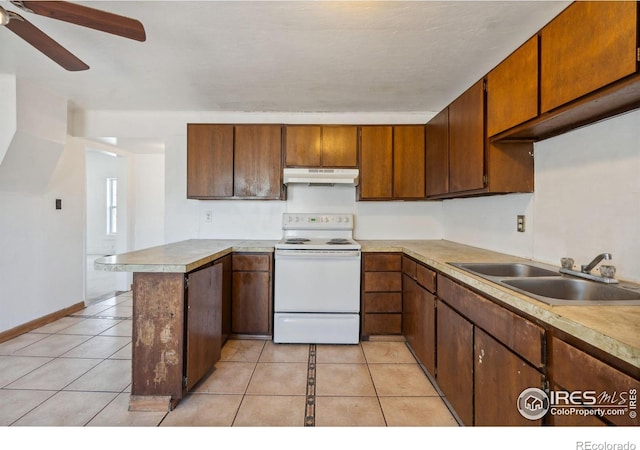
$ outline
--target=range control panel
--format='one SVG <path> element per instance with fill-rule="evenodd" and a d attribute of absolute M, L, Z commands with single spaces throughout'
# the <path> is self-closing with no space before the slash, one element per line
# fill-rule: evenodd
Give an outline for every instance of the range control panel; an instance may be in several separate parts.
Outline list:
<path fill-rule="evenodd" d="M 316 214 L 294 213 L 283 213 L 283 229 L 318 229 L 349 230 L 353 229 L 353 214 Z"/>

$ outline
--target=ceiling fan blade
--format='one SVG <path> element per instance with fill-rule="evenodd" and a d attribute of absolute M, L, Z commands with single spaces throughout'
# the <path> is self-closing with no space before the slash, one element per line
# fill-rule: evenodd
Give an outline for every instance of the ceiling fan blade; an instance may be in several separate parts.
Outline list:
<path fill-rule="evenodd" d="M 147 39 L 144 27 L 140 21 L 123 16 L 84 6 L 64 1 L 11 1 L 12 4 L 26 11 L 51 18 L 90 28 L 112 34 L 143 42 Z"/>
<path fill-rule="evenodd" d="M 64 68 L 70 71 L 80 71 L 89 69 L 89 66 L 75 56 L 50 37 L 19 15 L 10 11 L 9 15 L 10 19 L 5 26 L 10 30 Z"/>

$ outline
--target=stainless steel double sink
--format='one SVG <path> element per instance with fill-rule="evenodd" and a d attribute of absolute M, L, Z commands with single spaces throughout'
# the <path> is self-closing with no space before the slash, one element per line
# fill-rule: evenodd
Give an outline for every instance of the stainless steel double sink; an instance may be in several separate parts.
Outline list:
<path fill-rule="evenodd" d="M 563 275 L 556 271 L 529 264 L 519 263 L 454 263 L 449 264 L 550 305 L 640 305 L 640 285 L 636 288 L 624 286 L 617 287 L 593 281 Z"/>

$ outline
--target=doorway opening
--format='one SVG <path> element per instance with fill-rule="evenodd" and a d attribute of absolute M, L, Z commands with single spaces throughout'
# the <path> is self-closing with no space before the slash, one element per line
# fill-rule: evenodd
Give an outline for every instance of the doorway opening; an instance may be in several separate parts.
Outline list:
<path fill-rule="evenodd" d="M 126 214 L 123 214 L 126 198 L 127 158 L 108 151 L 94 149 L 87 146 L 86 153 L 86 288 L 85 298 L 87 304 L 103 300 L 114 296 L 126 290 L 126 274 L 115 272 L 107 272 L 94 269 L 94 263 L 96 259 L 126 250 Z"/>

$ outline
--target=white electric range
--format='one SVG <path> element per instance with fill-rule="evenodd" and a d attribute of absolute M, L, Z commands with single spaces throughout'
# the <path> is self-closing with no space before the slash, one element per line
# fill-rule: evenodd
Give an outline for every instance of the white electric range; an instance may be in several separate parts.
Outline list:
<path fill-rule="evenodd" d="M 354 217 L 350 214 L 298 214 L 284 213 L 283 218 L 283 239 L 275 246 L 274 315 L 274 343 L 314 343 L 355 344 L 359 342 L 360 317 L 360 278 L 361 246 L 353 239 Z"/>

